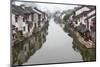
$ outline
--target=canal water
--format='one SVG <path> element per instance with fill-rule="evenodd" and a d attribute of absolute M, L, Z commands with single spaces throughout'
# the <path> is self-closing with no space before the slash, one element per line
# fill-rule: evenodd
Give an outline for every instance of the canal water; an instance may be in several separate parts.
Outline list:
<path fill-rule="evenodd" d="M 55 21 L 54 22 L 54 18 L 51 18 L 44 26 L 42 30 L 41 28 L 41 31 L 35 34 L 35 33 L 32 34 L 34 35 L 24 41 L 21 42 L 17 44 L 14 44 L 13 48 L 12 46 L 12 58 L 13 56 L 12 63 L 15 65 L 22 65 L 37 64 L 54 63 L 67 62 L 71 62 L 88 61 L 95 61 L 96 59 L 96 53 L 95 49 L 88 49 L 82 46 L 82 44 L 79 44 L 77 40 L 70 35 L 69 34 L 69 33 L 65 31 L 67 31 L 66 24 L 63 24 L 59 22 Z"/>
<path fill-rule="evenodd" d="M 79 52 L 74 51 L 73 46 L 72 48 L 73 44 L 72 43 L 73 39 L 68 35 L 69 34 L 63 31 L 63 29 L 58 25 L 60 24 L 56 24 L 56 23 L 52 17 L 50 21 L 49 20 L 48 35 L 46 37 L 46 41 L 45 42 L 39 50 L 38 51 L 37 50 L 35 54 L 31 56 L 25 64 L 39 64 L 48 63 L 52 63 L 67 62 L 71 62 L 82 61 L 82 58 Z"/>

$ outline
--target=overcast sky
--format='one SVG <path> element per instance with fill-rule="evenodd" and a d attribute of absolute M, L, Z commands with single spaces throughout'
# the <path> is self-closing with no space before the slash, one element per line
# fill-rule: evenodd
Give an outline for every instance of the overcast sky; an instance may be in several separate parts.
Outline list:
<path fill-rule="evenodd" d="M 71 9 L 75 9 L 73 8 L 77 6 L 75 5 L 68 5 L 56 4 L 48 4 L 44 3 L 46 4 L 42 3 L 36 3 L 39 9 L 40 7 L 41 10 L 45 10 L 43 11 L 49 10 L 51 12 L 57 11 L 57 10 L 61 11 Z"/>
<path fill-rule="evenodd" d="M 43 3 L 37 3 L 25 2 L 20 2 L 16 1 L 15 4 L 17 5 L 26 4 L 28 6 L 35 6 L 36 8 L 36 6 L 43 11 L 47 11 L 54 12 L 58 10 L 59 11 L 60 11 L 71 9 L 75 9 L 73 8 L 78 6 L 76 5 L 67 5 L 59 4 L 55 4 Z"/>

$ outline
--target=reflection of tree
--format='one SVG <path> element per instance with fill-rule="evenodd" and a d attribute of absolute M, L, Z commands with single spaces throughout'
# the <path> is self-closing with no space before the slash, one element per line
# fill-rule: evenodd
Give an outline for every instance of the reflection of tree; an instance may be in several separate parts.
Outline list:
<path fill-rule="evenodd" d="M 68 35 L 73 38 L 73 48 L 75 51 L 80 53 L 83 59 L 83 61 L 95 61 L 96 60 L 96 56 L 95 49 L 89 49 L 85 47 L 84 46 L 84 45 L 79 42 L 75 35 L 75 34 L 70 31 L 70 27 L 66 24 L 63 30 L 68 33 L 70 33 Z"/>
<path fill-rule="evenodd" d="M 68 33 L 69 31 L 70 33 L 69 27 L 66 23 L 64 29 L 63 27 L 64 32 Z"/>
<path fill-rule="evenodd" d="M 29 38 L 28 38 L 23 41 L 19 43 L 14 44 L 14 46 L 12 48 L 12 56 L 13 54 L 12 58 L 13 57 L 12 61 L 14 65 L 20 65 L 26 62 L 27 62 L 27 61 L 31 55 L 35 54 L 35 52 L 41 48 L 43 44 L 46 40 L 46 37 L 48 29 L 48 23 L 47 23 L 42 27 L 41 31 L 37 32 L 38 33 L 33 33 L 33 35 Z"/>
<path fill-rule="evenodd" d="M 83 61 L 95 61 L 96 60 L 96 56 L 95 49 L 89 49 L 85 48 L 82 44 L 75 40 L 73 40 L 73 48 L 74 50 L 79 52 L 81 55 L 83 59 Z"/>

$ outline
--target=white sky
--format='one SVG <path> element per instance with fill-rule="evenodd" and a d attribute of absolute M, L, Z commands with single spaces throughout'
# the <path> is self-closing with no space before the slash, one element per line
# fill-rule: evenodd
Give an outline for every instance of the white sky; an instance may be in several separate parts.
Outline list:
<path fill-rule="evenodd" d="M 37 3 L 25 2 L 18 2 L 18 1 L 14 3 L 17 5 L 25 4 L 29 6 L 34 6 L 34 3 L 40 10 L 45 11 L 47 11 L 54 12 L 58 10 L 61 11 L 71 9 L 75 9 L 73 8 L 78 6 L 76 5 L 67 5 L 59 4 L 55 4 L 43 3 Z"/>
<path fill-rule="evenodd" d="M 61 11 L 70 9 L 74 9 L 75 6 L 76 8 L 76 5 L 69 5 L 57 4 L 50 4 L 46 3 L 48 4 L 44 3 L 36 3 L 38 8 L 39 8 L 44 11 L 49 10 L 47 11 L 53 12 L 58 10 Z"/>

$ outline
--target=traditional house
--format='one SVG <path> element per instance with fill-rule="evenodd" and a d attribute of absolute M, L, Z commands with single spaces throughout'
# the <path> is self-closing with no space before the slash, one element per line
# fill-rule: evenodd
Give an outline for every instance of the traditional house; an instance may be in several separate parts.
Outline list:
<path fill-rule="evenodd" d="M 17 65 L 20 64 L 18 65 L 23 64 L 35 53 L 35 52 L 41 48 L 43 44 L 46 40 L 47 32 L 48 26 L 47 26 L 42 30 L 40 30 L 42 31 L 36 34 L 34 35 L 36 36 L 33 36 L 26 41 L 24 43 L 24 41 L 14 45 L 13 48 L 15 50 L 12 51 L 13 55 L 12 57 L 14 58 L 12 60 L 13 64 Z M 37 36 L 37 34 L 38 34 L 38 35 Z M 19 48 L 19 46 L 20 46 L 20 47 Z M 17 51 L 17 49 L 18 49 L 18 50 Z"/>
<path fill-rule="evenodd" d="M 40 22 L 42 13 L 36 9 L 34 7 L 33 10 L 35 12 L 33 17 L 35 18 L 33 19 L 35 23 L 34 24 L 35 26 L 33 27 L 38 28 L 40 26 Z"/>
<path fill-rule="evenodd" d="M 91 39 L 90 35 L 91 27 L 92 26 L 93 28 L 93 25 L 96 25 L 92 23 L 92 19 L 95 18 L 95 7 L 93 6 L 82 6 L 78 8 L 74 11 L 74 12 L 70 17 L 69 19 L 71 20 L 75 30 L 76 30 L 82 34 L 82 38 L 83 37 L 87 40 Z M 95 22 L 95 21 L 94 20 L 94 22 Z"/>
<path fill-rule="evenodd" d="M 80 7 L 75 10 L 75 14 L 76 16 L 80 14 L 85 11 L 89 11 L 91 7 L 87 6 L 82 6 Z"/>
<path fill-rule="evenodd" d="M 36 9 L 31 7 L 27 7 L 23 5 L 22 4 L 22 8 L 29 13 L 25 13 L 26 24 L 28 24 L 28 31 L 27 36 L 33 35 L 32 34 L 34 29 L 37 28 L 38 28 L 41 17 L 39 16 L 43 13 L 41 13 L 37 10 Z"/>
<path fill-rule="evenodd" d="M 12 26 L 14 26 L 13 32 L 12 33 L 15 38 L 15 34 L 18 33 L 18 35 L 21 35 L 22 37 L 22 35 L 27 33 L 28 32 L 27 28 L 28 24 L 25 23 L 24 18 L 24 13 L 27 11 L 25 11 L 19 6 L 12 5 Z"/>
<path fill-rule="evenodd" d="M 78 8 L 77 8 L 74 13 L 73 20 L 74 18 L 73 23 L 75 28 L 76 27 L 80 25 L 80 23 L 84 24 L 85 26 L 86 24 L 85 20 L 87 12 L 89 11 L 91 7 L 89 6 L 82 6 Z"/>
<path fill-rule="evenodd" d="M 35 11 L 39 13 L 38 17 L 39 15 L 38 19 L 39 18 L 37 25 L 39 26 L 37 26 L 39 30 L 42 29 L 45 24 L 47 20 L 47 14 L 46 13 L 42 11 L 37 8 L 34 8 Z"/>
<path fill-rule="evenodd" d="M 95 8 L 94 8 L 90 10 L 87 15 L 87 18 L 84 19 L 87 21 L 87 28 L 90 32 L 91 40 L 93 40 L 95 43 L 95 39 L 96 27 L 96 12 Z"/>
<path fill-rule="evenodd" d="M 94 7 L 90 6 L 80 6 L 82 7 L 75 8 L 75 10 L 73 14 L 73 21 L 74 27 L 76 27 L 80 25 L 81 22 L 83 24 L 86 25 L 85 17 L 86 19 L 87 15 L 88 11 L 92 9 Z"/>
<path fill-rule="evenodd" d="M 15 34 L 19 32 L 20 32 L 21 36 L 28 37 L 31 35 L 32 35 L 33 31 L 35 28 L 39 28 L 41 25 L 41 23 L 43 27 L 43 23 L 40 22 L 42 22 L 46 19 L 47 15 L 43 12 L 36 8 L 28 7 L 27 7 L 24 5 L 19 6 L 13 5 L 12 6 L 12 19 L 13 33 L 13 38 L 15 38 Z"/>
<path fill-rule="evenodd" d="M 96 18 L 96 11 L 94 7 L 93 9 L 92 9 L 87 13 L 87 17 L 85 19 L 87 24 L 87 28 L 88 28 L 90 32 L 91 30 L 91 25 L 93 25 L 93 20 L 92 19 Z M 94 20 L 94 22 L 95 22 L 95 21 Z"/>
<path fill-rule="evenodd" d="M 33 9 L 35 9 L 41 13 L 41 20 L 39 20 L 43 22 L 47 21 L 47 14 L 44 12 L 36 8 Z"/>
<path fill-rule="evenodd" d="M 31 7 L 25 7 L 25 10 L 27 10 L 31 12 L 27 15 L 26 13 L 27 20 L 26 22 L 28 25 L 28 36 L 32 35 L 34 28 L 38 27 L 38 21 L 41 19 L 39 17 L 40 13 Z"/>
<path fill-rule="evenodd" d="M 34 18 L 33 17 L 35 15 L 35 17 L 37 17 L 35 14 L 33 16 L 33 12 L 34 14 L 33 9 L 32 11 L 31 7 L 20 6 L 12 5 L 12 23 L 13 27 L 15 27 L 14 31 L 13 29 L 14 33 L 13 32 L 14 36 L 16 31 L 16 33 L 20 32 L 21 36 L 27 37 L 31 35 L 33 30 L 34 25 L 33 27 L 34 24 L 33 23 L 34 19 L 33 21 Z M 36 20 L 37 20 L 38 19 L 36 19 Z M 35 20 L 35 22 L 36 22 L 36 21 Z"/>

